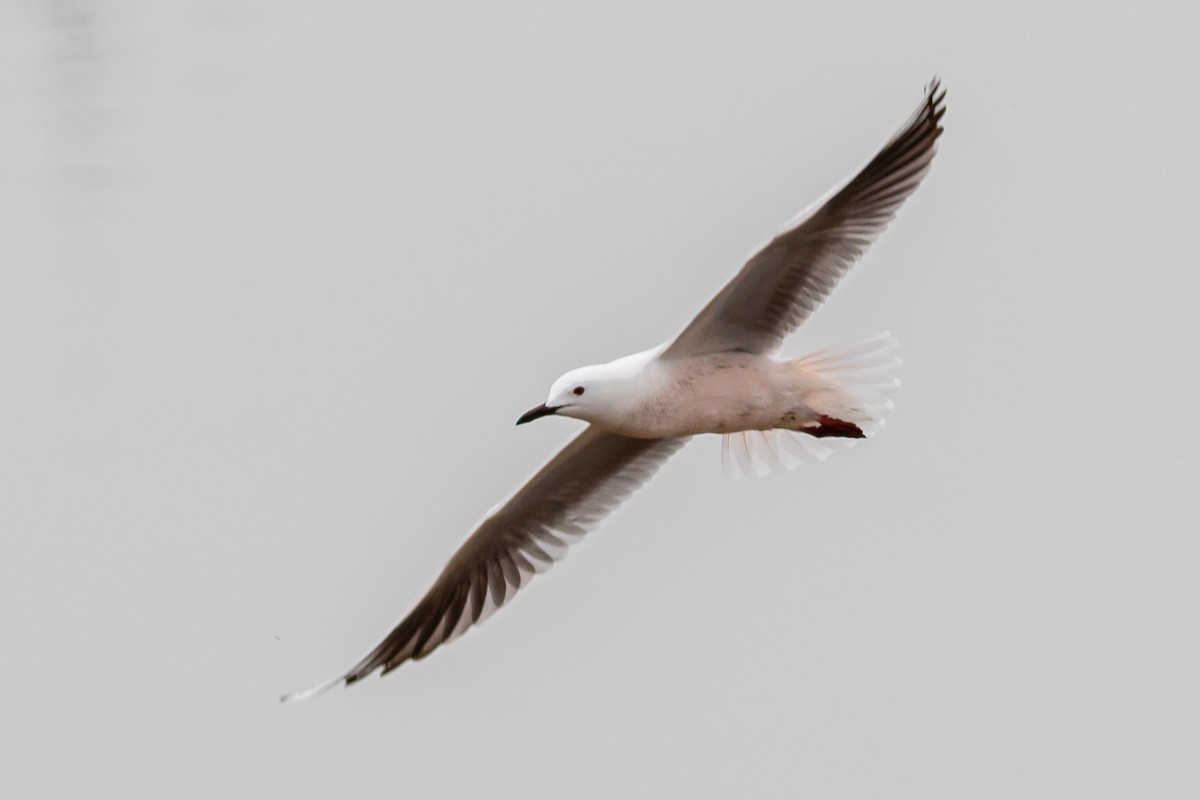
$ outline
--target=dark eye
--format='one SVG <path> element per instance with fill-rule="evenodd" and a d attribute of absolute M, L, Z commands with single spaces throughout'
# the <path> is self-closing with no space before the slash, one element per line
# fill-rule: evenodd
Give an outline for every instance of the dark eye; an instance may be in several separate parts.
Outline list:
<path fill-rule="evenodd" d="M 585 388 L 581 386 L 578 386 L 573 389 L 573 394 L 577 396 L 583 395 L 585 391 Z"/>

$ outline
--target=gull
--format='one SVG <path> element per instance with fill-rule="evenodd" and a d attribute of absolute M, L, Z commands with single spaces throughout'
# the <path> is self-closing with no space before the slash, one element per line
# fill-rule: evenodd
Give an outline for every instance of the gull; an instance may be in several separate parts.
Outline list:
<path fill-rule="evenodd" d="M 283 696 L 283 702 L 311 697 L 341 683 L 349 685 L 380 669 L 384 675 L 411 660 L 421 659 L 485 619 L 553 563 L 655 473 L 662 464 L 695 434 L 722 434 L 722 462 L 730 475 L 761 474 L 827 456 L 835 443 L 851 443 L 876 431 L 891 403 L 886 396 L 898 383 L 892 374 L 900 361 L 889 354 L 896 342 L 887 334 L 791 360 L 776 357 L 784 338 L 802 324 L 887 226 L 930 168 L 942 127 L 945 93 L 935 77 L 911 118 L 861 170 L 800 214 L 752 257 L 673 340 L 651 350 L 567 372 L 552 384 L 547 400 L 519 417 L 517 425 L 553 415 L 576 418 L 590 424 L 475 527 L 410 613 L 367 655 L 343 675 L 309 689 Z"/>

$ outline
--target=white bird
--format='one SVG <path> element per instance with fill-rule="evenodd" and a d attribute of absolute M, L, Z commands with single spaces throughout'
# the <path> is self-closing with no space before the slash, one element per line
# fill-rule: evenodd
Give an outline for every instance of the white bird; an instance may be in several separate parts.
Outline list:
<path fill-rule="evenodd" d="M 518 425 L 548 415 L 573 417 L 591 423 L 508 499 L 484 516 L 412 611 L 375 648 L 343 676 L 282 698 L 286 701 L 309 697 L 340 683 L 351 684 L 379 669 L 385 674 L 407 661 L 421 659 L 482 621 L 558 559 L 646 480 L 694 434 L 723 433 L 723 463 L 732 474 L 790 468 L 807 457 L 824 458 L 833 442 L 848 443 L 876 430 L 891 402 L 884 395 L 898 383 L 891 374 L 900 362 L 886 353 L 896 343 L 885 334 L 854 345 L 826 350 L 793 361 L 775 358 L 783 339 L 807 318 L 887 225 L 930 168 L 941 129 L 945 94 L 935 78 L 913 116 L 860 172 L 806 210 L 753 256 L 671 343 L 608 363 L 571 370 L 553 383 L 547 401 L 519 417 Z"/>

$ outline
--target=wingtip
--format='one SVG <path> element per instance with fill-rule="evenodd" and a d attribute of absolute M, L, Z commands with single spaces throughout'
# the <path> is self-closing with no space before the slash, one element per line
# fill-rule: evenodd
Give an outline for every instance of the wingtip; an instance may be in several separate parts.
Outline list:
<path fill-rule="evenodd" d="M 312 687 L 299 691 L 287 694 L 280 697 L 280 702 L 284 704 L 308 699 L 321 694 L 327 691 L 340 683 L 346 682 L 345 677 L 338 677 Z"/>
<path fill-rule="evenodd" d="M 940 77 L 936 75 L 929 82 L 925 89 L 926 101 L 927 105 L 932 111 L 938 121 L 945 112 L 944 102 L 946 97 L 946 91 L 942 86 L 942 82 Z"/>

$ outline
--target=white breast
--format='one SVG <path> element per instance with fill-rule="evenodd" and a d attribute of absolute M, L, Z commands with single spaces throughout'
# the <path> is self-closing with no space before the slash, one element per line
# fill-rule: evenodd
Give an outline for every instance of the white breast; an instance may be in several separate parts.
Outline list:
<path fill-rule="evenodd" d="M 634 395 L 617 432 L 640 438 L 650 438 L 773 428 L 786 413 L 797 407 L 803 387 L 785 364 L 768 357 L 739 353 L 726 353 L 681 360 L 651 362 L 633 381 Z"/>

